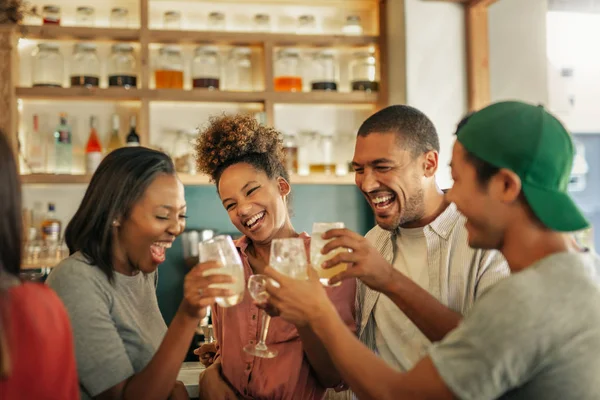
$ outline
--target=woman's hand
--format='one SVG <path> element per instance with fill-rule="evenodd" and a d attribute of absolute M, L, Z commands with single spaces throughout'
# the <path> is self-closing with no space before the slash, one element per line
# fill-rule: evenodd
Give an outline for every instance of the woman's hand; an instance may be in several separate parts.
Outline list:
<path fill-rule="evenodd" d="M 213 364 L 214 360 L 217 350 L 216 342 L 212 342 L 210 343 L 204 343 L 201 347 L 194 350 L 194 354 L 199 356 L 199 360 L 205 367 L 209 367 Z"/>
<path fill-rule="evenodd" d="M 216 274 L 214 275 L 204 275 L 206 271 L 211 269 L 220 268 L 220 264 L 213 262 L 207 262 L 196 265 L 186 276 L 184 282 L 184 296 L 180 308 L 187 315 L 192 318 L 199 319 L 204 318 L 207 313 L 207 307 L 214 303 L 216 297 L 226 297 L 234 294 L 230 289 L 211 288 L 210 285 L 222 283 L 233 283 L 233 278 L 229 275 Z"/>
<path fill-rule="evenodd" d="M 184 384 L 180 381 L 176 381 L 175 385 L 169 397 L 169 400 L 189 400 L 189 396 Z"/>
<path fill-rule="evenodd" d="M 221 367 L 220 362 L 216 362 L 199 375 L 199 398 L 206 400 L 236 400 L 237 398 L 236 392 L 222 376 Z"/>

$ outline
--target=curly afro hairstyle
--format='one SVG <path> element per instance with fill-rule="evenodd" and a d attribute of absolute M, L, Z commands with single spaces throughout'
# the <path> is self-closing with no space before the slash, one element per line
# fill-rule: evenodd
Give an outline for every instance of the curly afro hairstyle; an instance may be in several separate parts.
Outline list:
<path fill-rule="evenodd" d="M 201 131 L 195 142 L 195 147 L 198 170 L 210 176 L 212 181 L 218 186 L 219 180 L 224 170 L 231 165 L 244 162 L 249 164 L 259 171 L 263 172 L 271 179 L 282 177 L 289 182 L 289 175 L 285 167 L 285 155 L 280 133 L 273 128 L 265 126 L 259 123 L 254 116 L 246 114 L 236 114 L 211 117 L 207 128 Z"/>

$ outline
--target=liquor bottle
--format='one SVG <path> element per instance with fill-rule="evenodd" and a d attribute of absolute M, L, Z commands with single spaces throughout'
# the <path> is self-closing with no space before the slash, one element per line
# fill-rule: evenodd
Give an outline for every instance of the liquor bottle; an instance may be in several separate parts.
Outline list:
<path fill-rule="evenodd" d="M 59 242 L 61 235 L 61 221 L 56 218 L 55 209 L 55 203 L 48 203 L 48 212 L 45 219 L 42 222 L 41 226 L 42 238 L 45 242 L 50 243 L 55 243 Z"/>
<path fill-rule="evenodd" d="M 55 165 L 55 174 L 72 174 L 72 159 L 73 155 L 72 146 L 72 135 L 71 128 L 67 123 L 67 118 L 65 113 L 60 113 L 60 123 L 56 128 L 54 134 Z"/>
<path fill-rule="evenodd" d="M 136 131 L 136 118 L 134 114 L 130 119 L 130 131 L 126 139 L 126 146 L 131 147 L 141 146 L 140 145 L 140 140 L 139 136 Z"/>
<path fill-rule="evenodd" d="M 102 149 L 97 133 L 97 118 L 94 116 L 90 116 L 90 132 L 86 147 L 86 174 L 93 174 L 102 160 Z"/>
<path fill-rule="evenodd" d="M 119 116 L 117 114 L 113 114 L 112 121 L 112 130 L 110 138 L 108 143 L 107 150 L 107 154 L 123 146 L 123 144 L 119 136 L 119 132 L 120 124 Z"/>
<path fill-rule="evenodd" d="M 38 116 L 36 113 L 33 117 L 33 128 L 26 141 L 27 151 L 26 150 L 27 163 L 32 173 L 46 173 L 46 147 L 44 141 L 40 135 L 39 130 L 39 121 Z"/>

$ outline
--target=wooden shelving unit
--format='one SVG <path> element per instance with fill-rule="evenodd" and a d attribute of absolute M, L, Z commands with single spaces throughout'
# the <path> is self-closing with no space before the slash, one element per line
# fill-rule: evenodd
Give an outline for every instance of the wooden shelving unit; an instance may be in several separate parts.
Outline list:
<path fill-rule="evenodd" d="M 139 102 L 138 119 L 138 130 L 143 145 L 150 145 L 150 116 L 152 103 L 163 102 L 259 104 L 265 113 L 267 123 L 273 125 L 275 120 L 276 105 L 281 104 L 371 106 L 375 109 L 387 105 L 387 75 L 381 67 L 380 93 L 348 92 L 276 92 L 273 87 L 275 50 L 285 46 L 305 48 L 374 48 L 378 51 L 380 67 L 385 65 L 387 52 L 384 34 L 352 36 L 337 34 L 298 35 L 287 33 L 264 33 L 245 31 L 216 31 L 151 29 L 150 19 L 152 0 L 139 0 L 139 28 L 127 29 L 114 28 L 37 25 L 0 25 L 0 56 L 3 60 L 0 70 L 0 78 L 11 83 L 0 89 L 0 106 L 6 110 L 0 117 L 0 126 L 11 138 L 16 153 L 18 146 L 18 120 L 17 99 L 71 102 L 90 101 L 124 102 L 131 101 Z M 132 42 L 138 46 L 138 89 L 111 88 L 51 87 L 23 87 L 19 85 L 19 53 L 17 44 L 20 38 L 31 40 L 114 42 Z M 185 90 L 151 89 L 152 64 L 150 58 L 152 44 L 172 44 L 184 45 L 205 44 L 232 46 L 250 46 L 260 52 L 257 68 L 261 70 L 260 78 L 255 77 L 264 90 L 251 92 L 215 91 L 201 89 Z M 278 0 L 271 3 L 278 5 L 292 3 L 308 7 L 333 6 L 346 10 L 353 7 L 375 13 L 379 32 L 384 27 L 386 0 Z M 22 175 L 22 182 L 26 184 L 87 184 L 89 176 L 77 175 Z M 291 182 L 299 184 L 351 184 L 354 180 L 352 175 L 342 177 L 330 176 L 295 176 Z M 181 175 L 181 179 L 187 185 L 204 185 L 209 183 L 205 177 Z M 236 1 L 224 0 L 232 4 Z M 65 55 L 67 63 L 70 56 Z"/>
<path fill-rule="evenodd" d="M 45 174 L 25 174 L 21 176 L 21 184 L 41 185 L 62 184 L 88 184 L 91 178 L 89 175 L 67 175 Z M 305 176 L 294 174 L 290 178 L 292 184 L 348 185 L 354 184 L 354 174 L 350 173 L 344 176 L 328 175 L 322 174 Z M 212 185 L 208 176 L 200 175 L 178 174 L 180 179 L 184 185 L 191 186 L 199 186 Z"/>

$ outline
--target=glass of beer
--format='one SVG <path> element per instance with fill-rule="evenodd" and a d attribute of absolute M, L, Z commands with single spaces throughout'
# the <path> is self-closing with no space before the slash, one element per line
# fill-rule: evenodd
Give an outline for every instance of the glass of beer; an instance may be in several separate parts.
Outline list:
<path fill-rule="evenodd" d="M 245 281 L 243 265 L 240 257 L 231 237 L 226 235 L 221 235 L 199 243 L 199 259 L 200 263 L 211 261 L 217 262 L 221 267 L 207 270 L 204 272 L 204 276 L 213 275 L 228 275 L 233 277 L 234 283 L 224 283 L 212 284 L 208 287 L 227 289 L 231 290 L 235 294 L 227 297 L 216 297 L 216 303 L 222 307 L 230 307 L 238 304 L 242 301 L 245 288 Z"/>
<path fill-rule="evenodd" d="M 348 249 L 342 248 L 338 248 L 326 254 L 322 254 L 321 251 L 326 244 L 333 239 L 326 240 L 321 237 L 326 232 L 333 229 L 341 229 L 345 228 L 344 222 L 336 222 L 328 223 L 318 222 L 313 224 L 310 252 L 312 265 L 316 270 L 321 282 L 325 286 L 338 286 L 342 283 L 340 282 L 334 285 L 330 285 L 329 281 L 331 278 L 347 269 L 347 263 L 341 263 L 325 270 L 322 266 L 323 263 L 340 253 L 349 251 Z"/>

